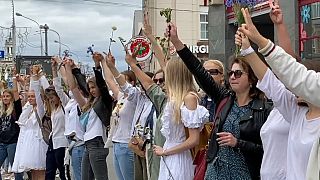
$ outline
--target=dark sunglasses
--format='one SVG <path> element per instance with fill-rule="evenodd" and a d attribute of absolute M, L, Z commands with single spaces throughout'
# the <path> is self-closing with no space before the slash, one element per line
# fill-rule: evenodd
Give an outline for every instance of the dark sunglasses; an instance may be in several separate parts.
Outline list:
<path fill-rule="evenodd" d="M 161 84 L 165 81 L 164 80 L 163 78 L 158 78 L 160 79 L 153 79 L 153 82 L 157 84 L 157 83 Z"/>
<path fill-rule="evenodd" d="M 207 72 L 211 75 L 215 75 L 222 74 L 222 72 L 221 72 L 217 69 L 208 69 Z"/>
<path fill-rule="evenodd" d="M 236 78 L 240 78 L 242 75 L 246 73 L 247 72 L 244 72 L 240 70 L 236 70 L 234 71 L 230 71 L 228 72 L 228 76 L 231 77 L 234 73 L 234 77 Z"/>

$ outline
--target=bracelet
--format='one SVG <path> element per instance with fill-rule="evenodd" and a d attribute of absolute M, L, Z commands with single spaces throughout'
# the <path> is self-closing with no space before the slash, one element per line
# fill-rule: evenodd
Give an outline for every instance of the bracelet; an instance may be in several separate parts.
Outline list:
<path fill-rule="evenodd" d="M 242 48 L 240 51 L 240 55 L 242 56 L 246 56 L 251 54 L 255 52 L 253 48 L 251 46 L 248 48 L 243 50 Z"/>
<path fill-rule="evenodd" d="M 121 73 L 116 77 L 115 78 L 115 79 L 119 79 L 121 77 Z"/>

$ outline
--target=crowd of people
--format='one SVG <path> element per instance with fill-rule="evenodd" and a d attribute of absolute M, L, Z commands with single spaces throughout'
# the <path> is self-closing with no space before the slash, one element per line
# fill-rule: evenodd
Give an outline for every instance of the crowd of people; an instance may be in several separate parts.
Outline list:
<path fill-rule="evenodd" d="M 290 39 L 283 21 L 283 14 L 276 0 L 270 15 L 278 35 L 279 46 L 262 36 L 252 22 L 248 9 L 241 9 L 246 22 L 235 33 L 235 44 L 241 47 L 241 56 L 231 57 L 230 67 L 226 69 L 220 60 L 208 60 L 203 65 L 178 37 L 177 28 L 174 23 L 168 23 L 166 34 L 175 48 L 179 57 L 172 57 L 169 61 L 156 41 L 146 13 L 144 25 L 144 34 L 153 44 L 153 49 L 161 67 L 156 73 L 144 72 L 136 59 L 137 52 L 127 53 L 125 59 L 131 70 L 119 72 L 115 64 L 115 59 L 111 52 L 93 53 L 94 77 L 86 78 L 72 59 L 66 58 L 52 57 L 52 71 L 53 79 L 49 82 L 39 65 L 31 66 L 30 75 L 23 77 L 18 74 L 13 77 L 13 89 L 8 89 L 3 81 L 1 85 L 0 130 L 0 165 L 7 159 L 16 180 L 22 180 L 27 171 L 31 180 L 54 180 L 58 171 L 60 179 L 89 180 L 108 180 L 108 169 L 106 159 L 111 149 L 114 169 L 118 180 L 190 180 L 194 179 L 223 180 L 319 180 L 320 160 L 320 95 L 320 80 L 319 75 L 320 63 L 311 61 L 299 63 L 290 45 Z M 211 125 L 211 135 L 205 139 L 205 149 L 198 148 L 204 137 L 203 133 L 205 125 Z M 203 149 L 205 153 L 201 160 L 206 164 L 200 167 L 195 160 Z M 250 41 L 259 46 L 258 53 L 251 46 Z"/>

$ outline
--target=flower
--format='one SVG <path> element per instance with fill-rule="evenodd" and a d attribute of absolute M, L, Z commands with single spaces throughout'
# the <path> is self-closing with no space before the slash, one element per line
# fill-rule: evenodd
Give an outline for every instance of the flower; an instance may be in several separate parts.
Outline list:
<path fill-rule="evenodd" d="M 117 27 L 116 26 L 112 26 L 112 30 L 115 31 L 117 30 Z"/>

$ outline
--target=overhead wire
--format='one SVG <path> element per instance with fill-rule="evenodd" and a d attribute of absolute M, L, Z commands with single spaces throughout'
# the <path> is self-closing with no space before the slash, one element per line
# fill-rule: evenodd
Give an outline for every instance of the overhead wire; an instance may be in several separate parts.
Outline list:
<path fill-rule="evenodd" d="M 136 4 L 122 3 L 109 1 L 93 0 L 80 0 L 72 2 L 68 1 L 52 0 L 32 0 L 35 1 L 46 2 L 50 3 L 54 3 L 71 4 L 86 4 L 90 3 L 90 5 L 99 5 L 103 4 L 111 6 L 115 6 L 133 8 L 141 8 L 139 9 L 145 8 L 144 6 Z M 206 11 L 196 10 L 186 9 L 182 9 L 172 8 L 173 11 L 188 12 L 204 12 Z M 155 7 L 147 7 L 148 9 L 152 9 L 161 10 L 165 8 Z M 9 0 L 0 0 L 1 1 L 11 1 Z"/>

